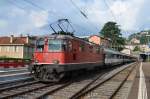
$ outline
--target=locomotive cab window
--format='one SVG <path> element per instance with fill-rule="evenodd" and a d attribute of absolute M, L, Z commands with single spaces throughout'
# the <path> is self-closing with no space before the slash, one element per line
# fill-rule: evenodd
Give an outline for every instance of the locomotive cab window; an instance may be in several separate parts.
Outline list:
<path fill-rule="evenodd" d="M 49 39 L 48 42 L 49 47 L 48 45 L 49 52 L 50 51 L 66 51 L 66 41 L 64 40 L 57 40 L 59 39 L 55 40 Z"/>
<path fill-rule="evenodd" d="M 37 51 L 38 51 L 42 52 L 44 49 L 44 40 L 38 40 L 36 44 Z"/>

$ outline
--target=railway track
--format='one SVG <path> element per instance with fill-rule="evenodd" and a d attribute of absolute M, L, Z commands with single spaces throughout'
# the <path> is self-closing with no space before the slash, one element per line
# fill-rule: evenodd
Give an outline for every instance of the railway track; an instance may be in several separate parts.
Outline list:
<path fill-rule="evenodd" d="M 5 99 L 9 98 L 14 99 L 78 99 L 82 98 L 89 99 L 95 99 L 95 97 L 99 97 L 96 99 L 103 99 L 105 95 L 107 96 L 105 99 L 112 99 L 111 97 L 115 96 L 115 95 L 120 88 L 124 83 L 132 71 L 135 65 L 135 63 L 132 63 L 132 64 L 125 66 L 123 66 L 113 70 L 105 70 L 105 74 L 104 72 L 99 73 L 99 74 L 87 77 L 83 76 L 80 77 L 75 80 L 64 83 L 52 83 L 46 84 L 34 81 L 32 82 L 20 85 L 13 86 L 6 88 L 0 89 L 0 99 Z M 97 92 L 103 95 L 96 94 L 97 90 L 100 92 Z M 109 96 L 105 94 L 109 92 Z M 106 90 L 106 91 L 104 94 L 104 90 Z M 110 91 L 111 89 L 111 93 Z"/>
<path fill-rule="evenodd" d="M 135 65 L 136 65 L 135 63 L 122 67 L 118 68 L 112 71 L 106 73 L 100 74 L 96 77 L 94 79 L 90 79 L 84 80 L 77 82 L 75 82 L 64 88 L 53 92 L 50 91 L 36 98 L 41 99 L 84 99 L 82 98 L 89 99 L 112 99 L 118 91 L 120 88 L 124 83 L 132 71 Z M 103 95 L 100 95 L 97 93 L 101 93 Z M 98 91 L 96 94 L 96 90 L 98 90 Z M 105 92 L 103 91 L 106 90 Z"/>
<path fill-rule="evenodd" d="M 115 67 L 113 68 L 107 69 L 92 75 L 89 75 L 87 78 L 87 74 L 85 78 L 85 76 L 81 77 L 69 85 L 65 87 L 58 90 L 52 91 L 48 91 L 43 94 L 42 94 L 35 98 L 40 99 L 48 99 L 46 98 L 51 99 L 67 99 L 71 98 L 74 94 L 75 93 L 77 93 L 83 91 L 84 88 L 90 86 L 90 84 L 94 83 L 95 82 L 99 79 L 103 78 L 103 77 L 105 74 L 113 69 L 115 69 Z"/>
<path fill-rule="evenodd" d="M 19 99 L 17 98 L 22 99 L 20 98 L 25 99 L 31 99 L 40 98 L 45 96 L 50 93 L 51 93 L 51 94 L 56 92 L 65 88 L 68 88 L 69 86 L 73 86 L 73 84 L 77 84 L 75 83 L 81 84 L 80 81 L 82 79 L 86 77 L 84 76 L 80 77 L 76 77 L 78 78 L 75 80 L 74 79 L 71 81 L 64 83 L 64 82 L 56 84 L 52 83 L 48 84 L 44 84 L 39 82 L 31 82 L 27 83 L 13 86 L 0 89 L 0 98 L 4 99 L 7 98 L 12 98 L 17 99 L 15 98 Z M 86 84 L 85 82 L 89 80 L 83 80 L 85 81 L 81 83 L 85 85 Z M 90 74 L 93 75 L 94 77 L 94 74 Z"/>
<path fill-rule="evenodd" d="M 13 73 L 8 71 L 6 72 L 3 73 L 5 74 L 0 74 L 0 88 L 5 87 L 11 86 L 14 85 L 21 83 L 22 83 L 33 80 L 33 77 L 31 77 L 29 72 L 25 72 L 21 73 L 21 71 L 15 73 L 13 70 Z"/>
<path fill-rule="evenodd" d="M 5 69 L 7 70 L 0 71 L 0 76 L 3 75 L 13 74 L 16 73 L 14 74 L 19 73 L 28 72 L 28 69 L 26 68 L 21 68 L 23 69 L 20 69 L 16 70 L 18 69 L 13 70 Z"/>
<path fill-rule="evenodd" d="M 44 88 L 54 85 L 55 84 L 49 83 L 51 84 L 44 84 L 37 81 L 32 81 L 30 82 L 29 82 L 21 84 L 16 85 L 9 87 L 1 88 L 0 91 L 0 99 L 6 99 L 16 97 L 20 95 L 25 94 L 29 92 L 30 92 Z"/>
<path fill-rule="evenodd" d="M 131 64 L 133 65 L 126 66 L 128 67 L 120 68 L 117 70 L 113 71 L 105 76 L 104 78 L 103 76 L 103 79 L 98 81 L 98 83 L 94 83 L 89 87 L 88 88 L 86 87 L 85 86 L 84 91 L 80 91 L 80 94 L 79 92 L 74 94 L 70 99 L 113 99 L 115 95 L 119 92 L 120 89 L 124 84 L 130 75 L 134 68 L 135 68 L 136 64 Z M 117 98 L 120 99 L 122 98 Z"/>
<path fill-rule="evenodd" d="M 13 80 L 1 81 L 0 84 L 0 89 L 6 87 L 8 87 L 19 84 L 29 82 L 34 80 L 33 77 L 23 77 L 25 78 L 21 78 Z"/>

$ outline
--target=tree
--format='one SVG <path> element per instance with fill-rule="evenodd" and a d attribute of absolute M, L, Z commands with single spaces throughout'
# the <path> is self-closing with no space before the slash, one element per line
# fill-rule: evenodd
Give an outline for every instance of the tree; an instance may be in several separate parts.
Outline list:
<path fill-rule="evenodd" d="M 137 46 L 136 45 L 133 51 L 141 51 L 139 47 Z"/>
<path fill-rule="evenodd" d="M 121 28 L 120 30 L 119 25 L 118 26 L 116 22 L 107 22 L 99 33 L 101 34 L 99 35 L 102 35 L 106 38 L 110 38 L 112 42 L 111 45 L 113 46 L 111 47 L 119 51 L 120 51 L 124 48 L 125 42 L 125 40 L 122 36 L 121 38 L 122 34 L 119 32 L 121 32 Z"/>

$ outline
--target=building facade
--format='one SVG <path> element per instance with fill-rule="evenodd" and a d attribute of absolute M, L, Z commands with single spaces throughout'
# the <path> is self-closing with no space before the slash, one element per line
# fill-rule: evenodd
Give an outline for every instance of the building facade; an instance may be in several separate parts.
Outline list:
<path fill-rule="evenodd" d="M 3 58 L 16 58 L 27 59 L 31 59 L 33 55 L 35 40 L 33 37 L 28 37 L 30 36 L 24 37 L 15 37 L 12 35 L 9 37 L 0 37 L 0 57 Z"/>
<path fill-rule="evenodd" d="M 103 46 L 107 48 L 111 46 L 110 45 L 111 40 L 97 35 L 93 35 L 89 37 L 89 42 L 90 42 Z"/>

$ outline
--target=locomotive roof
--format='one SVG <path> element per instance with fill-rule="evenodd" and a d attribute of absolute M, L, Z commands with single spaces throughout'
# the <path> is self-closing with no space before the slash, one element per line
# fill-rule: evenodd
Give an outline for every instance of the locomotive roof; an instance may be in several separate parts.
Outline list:
<path fill-rule="evenodd" d="M 96 45 L 97 45 L 97 44 L 90 42 L 78 37 L 69 35 L 62 35 L 58 34 L 60 35 L 56 34 L 54 35 L 52 35 L 48 36 L 48 39 L 72 39 L 81 41 L 85 43 L 93 45 L 91 44 Z"/>
<path fill-rule="evenodd" d="M 53 39 L 73 39 L 74 37 L 75 36 L 67 35 L 62 35 L 58 34 L 60 35 L 55 34 L 53 35 L 48 36 L 48 38 Z"/>

